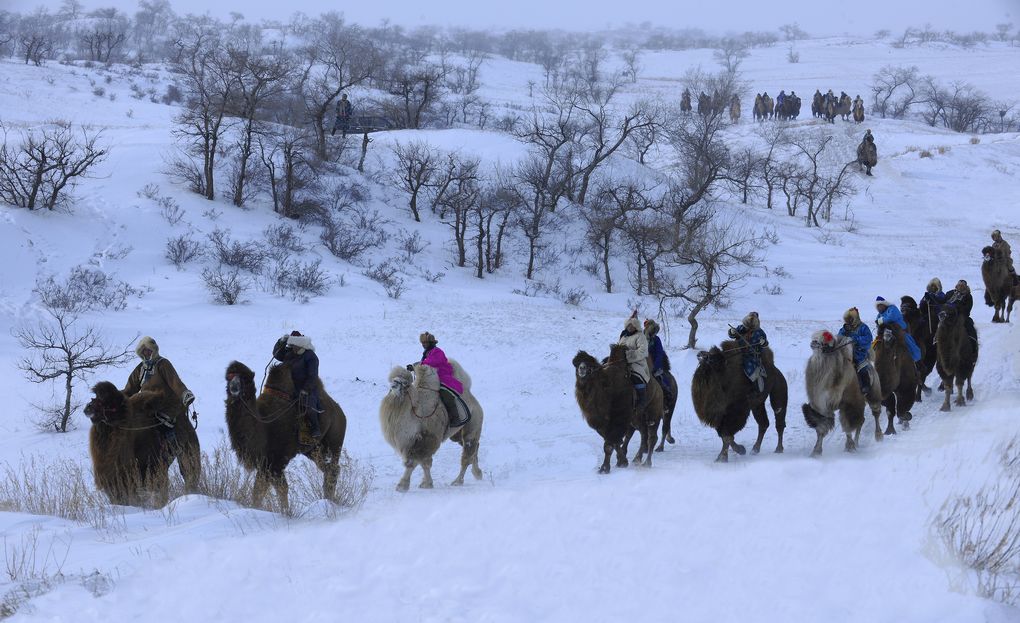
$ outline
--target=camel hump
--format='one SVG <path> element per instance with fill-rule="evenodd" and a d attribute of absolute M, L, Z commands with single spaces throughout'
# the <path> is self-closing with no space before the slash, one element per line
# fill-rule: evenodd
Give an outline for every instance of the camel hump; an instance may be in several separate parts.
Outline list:
<path fill-rule="evenodd" d="M 448 361 L 453 369 L 454 377 L 462 384 L 464 394 L 470 391 L 472 382 L 470 377 L 458 361 L 452 358 L 448 358 Z"/>

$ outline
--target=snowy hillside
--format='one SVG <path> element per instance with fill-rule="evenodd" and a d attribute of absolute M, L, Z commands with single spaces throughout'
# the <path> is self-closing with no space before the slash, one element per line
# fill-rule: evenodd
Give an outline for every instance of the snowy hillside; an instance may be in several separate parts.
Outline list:
<path fill-rule="evenodd" d="M 880 159 L 873 178 L 852 173 L 860 192 L 820 229 L 777 209 L 727 202 L 719 209 L 738 222 L 775 233 L 765 264 L 736 294 L 733 308 L 702 315 L 698 346 L 715 345 L 749 310 L 757 310 L 791 390 L 784 454 L 773 454 L 775 429 L 768 430 L 762 452 L 714 464 L 719 438 L 696 419 L 688 392 L 697 352 L 684 349 L 688 326 L 670 313 L 663 339 L 681 389 L 672 428 L 678 442 L 655 456 L 651 470 L 633 467 L 598 476 L 603 441 L 582 420 L 574 396 L 573 354 L 582 349 L 603 357 L 635 304 L 644 318 L 657 315 L 657 301 L 633 295 L 623 259 L 613 265 L 622 288 L 610 295 L 566 253 L 537 277 L 562 293 L 525 296 L 522 252 L 515 248 L 507 266 L 482 280 L 455 264 L 449 227 L 428 211 L 415 224 L 402 194 L 380 182 L 393 161 L 388 146 L 413 140 L 476 156 L 488 167 L 515 162 L 525 149 L 508 134 L 472 129 L 392 131 L 373 134 L 364 178 L 351 173 L 385 220 L 390 240 L 357 263 L 342 262 L 325 251 L 312 228 L 301 230 L 301 262 L 320 260 L 334 285 L 304 304 L 253 285 L 240 305 L 214 305 L 202 281 L 200 261 L 178 270 L 163 257 L 168 237 L 187 234 L 202 240 L 219 228 L 245 244 L 283 222 L 263 197 L 244 210 L 192 194 L 162 173 L 174 144 L 168 128 L 177 108 L 130 97 L 132 81 L 163 91 L 167 76 L 151 67 L 143 79 L 116 65 L 112 70 L 0 61 L 0 118 L 9 133 L 60 117 L 101 129 L 111 154 L 77 190 L 69 214 L 0 207 L 0 321 L 11 329 L 40 316 L 36 282 L 85 263 L 137 288 L 124 309 L 86 315 L 114 343 L 151 334 L 197 397 L 198 434 L 205 453 L 225 442 L 224 370 L 236 358 L 260 374 L 276 338 L 296 328 L 313 338 L 324 384 L 347 414 L 346 452 L 373 477 L 365 505 L 350 513 L 304 497 L 293 518 L 196 495 L 178 498 L 163 510 L 122 509 L 101 529 L 50 516 L 0 511 L 7 565 L 27 550 L 46 586 L 25 586 L 24 577 L 0 576 L 0 594 L 21 590 L 33 595 L 12 620 L 83 621 L 608 621 L 634 615 L 656 621 L 1004 622 L 1020 620 L 1020 611 L 979 597 L 968 574 L 931 537 L 929 521 L 949 496 L 971 490 L 996 474 L 992 448 L 1020 432 L 1020 329 L 991 323 L 991 310 L 982 305 L 981 250 L 997 227 L 1009 241 L 1020 242 L 1020 134 L 988 134 L 977 139 L 914 122 L 869 118 L 864 126 L 812 120 L 808 100 L 816 87 L 867 96 L 872 75 L 885 64 L 913 65 L 945 82 L 964 79 L 1004 100 L 1020 101 L 1020 48 L 996 44 L 969 50 L 935 47 L 894 49 L 881 41 L 827 39 L 798 42 L 801 63 L 787 64 L 785 48 L 755 49 L 741 68 L 750 92 L 794 89 L 806 99 L 794 132 L 830 132 L 841 153 L 852 154 L 865 127 L 875 133 Z M 839 432 L 828 437 L 822 459 L 807 458 L 816 436 L 800 415 L 811 332 L 838 328 L 843 310 L 856 305 L 870 323 L 875 297 L 919 296 L 934 275 L 949 288 L 960 278 L 972 284 L 981 349 L 973 405 L 940 414 L 937 392 L 914 407 L 912 427 L 877 444 L 865 428 L 860 452 L 845 455 Z M 459 447 L 447 443 L 435 457 L 436 490 L 393 491 L 403 467 L 380 433 L 378 410 L 391 368 L 420 358 L 418 334 L 427 330 L 468 370 L 486 414 L 479 456 L 485 479 L 449 487 L 459 465 Z M 23 353 L 9 330 L 0 332 L 0 391 L 10 399 L 0 423 L 0 479 L 30 462 L 69 459 L 88 467 L 88 420 L 78 413 L 76 430 L 63 435 L 36 431 L 31 404 L 51 402 L 50 386 L 27 383 L 16 366 Z M 647 54 L 638 83 L 626 87 L 625 100 L 653 97 L 676 103 L 690 68 L 713 66 L 711 50 Z M 496 57 L 482 65 L 480 95 L 503 111 L 527 107 L 529 82 L 541 80 L 541 67 Z M 395 300 L 364 273 L 367 265 L 393 260 L 407 289 Z M 181 206 L 184 219 L 170 226 L 142 189 L 150 183 Z M 108 378 L 120 387 L 137 360 L 77 383 L 76 399 L 87 399 L 91 383 Z M 747 101 L 741 122 L 725 131 L 734 148 L 757 140 Z M 397 240 L 414 231 L 429 245 L 415 257 L 404 258 Z M 576 223 L 557 233 L 557 248 L 579 243 Z M 587 294 L 578 307 L 561 302 L 570 288 Z M 736 439 L 749 445 L 756 435 L 753 419 Z M 290 470 L 309 467 L 300 457 Z"/>

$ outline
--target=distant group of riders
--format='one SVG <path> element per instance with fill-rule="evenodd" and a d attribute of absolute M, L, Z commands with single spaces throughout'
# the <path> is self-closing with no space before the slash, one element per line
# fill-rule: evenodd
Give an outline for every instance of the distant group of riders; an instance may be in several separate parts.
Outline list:
<path fill-rule="evenodd" d="M 814 118 L 821 118 L 833 123 L 836 117 L 841 116 L 845 122 L 851 119 L 859 124 L 865 120 L 864 102 L 859 93 L 853 100 L 844 91 L 837 97 L 830 88 L 826 94 L 817 89 L 812 99 L 811 110 Z M 756 94 L 752 108 L 754 119 L 761 122 L 770 119 L 788 121 L 797 119 L 801 111 L 801 98 L 792 90 L 788 93 L 783 90 L 774 98 L 766 91 Z M 682 94 L 680 102 L 681 113 L 691 113 L 695 111 L 704 116 L 722 114 L 728 105 L 730 118 L 733 123 L 738 123 L 741 115 L 741 107 L 738 95 L 733 95 L 728 99 L 717 90 L 711 95 L 701 91 L 695 103 L 689 90 L 685 89 Z"/>

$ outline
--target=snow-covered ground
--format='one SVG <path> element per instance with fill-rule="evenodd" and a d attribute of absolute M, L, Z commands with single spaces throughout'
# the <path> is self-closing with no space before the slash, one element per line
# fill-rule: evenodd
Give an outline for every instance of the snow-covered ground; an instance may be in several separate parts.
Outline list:
<path fill-rule="evenodd" d="M 242 306 L 212 305 L 195 265 L 179 272 L 162 257 L 165 239 L 192 229 L 198 238 L 222 226 L 237 240 L 255 239 L 278 219 L 263 203 L 246 211 L 201 200 L 172 185 L 161 173 L 173 108 L 130 98 L 127 76 L 105 83 L 97 73 L 56 65 L 38 68 L 0 62 L 0 119 L 11 129 L 58 117 L 102 127 L 112 155 L 81 189 L 72 214 L 42 214 L 0 206 L 0 311 L 5 325 L 14 326 L 39 314 L 31 293 L 36 278 L 88 262 L 147 292 L 123 311 L 89 316 L 114 341 L 152 334 L 198 398 L 199 436 L 206 451 L 223 440 L 223 371 L 232 358 L 261 369 L 277 336 L 296 328 L 314 338 L 325 384 L 349 417 L 346 450 L 376 475 L 362 509 L 329 521 L 316 503 L 288 519 L 195 495 L 179 499 L 163 512 L 127 509 L 116 527 L 99 530 L 50 517 L 0 512 L 7 556 L 35 538 L 41 566 L 70 578 L 22 607 L 18 620 L 479 621 L 609 620 L 629 615 L 659 620 L 1012 621 L 1020 612 L 977 597 L 931 540 L 927 522 L 948 495 L 980 483 L 993 472 L 986 457 L 995 443 L 1020 431 L 1020 330 L 990 323 L 987 307 L 974 309 L 982 344 L 973 405 L 941 415 L 933 398 L 915 407 L 913 428 L 878 444 L 865 435 L 860 453 L 845 456 L 839 433 L 829 438 L 822 460 L 806 458 L 815 437 L 799 415 L 810 332 L 836 327 L 844 308 L 856 304 L 868 318 L 874 296 L 919 295 L 932 275 L 948 286 L 966 278 L 981 301 L 980 250 L 995 227 L 1009 240 L 1020 240 L 1020 135 L 988 135 L 979 141 L 914 123 L 868 119 L 881 153 L 875 178 L 859 178 L 861 191 L 851 203 L 852 226 L 839 215 L 821 231 L 763 207 L 728 208 L 734 216 L 779 234 L 766 262 L 789 276 L 752 279 L 730 309 L 703 319 L 699 344 L 714 344 L 748 310 L 757 309 L 792 391 L 784 455 L 774 455 L 775 432 L 769 431 L 762 454 L 713 465 L 719 440 L 696 420 L 686 390 L 696 362 L 681 319 L 671 318 L 666 345 L 682 389 L 673 426 L 678 443 L 657 456 L 652 470 L 629 468 L 600 478 L 601 440 L 584 424 L 574 400 L 571 358 L 579 348 L 602 355 L 618 334 L 635 296 L 600 294 L 596 280 L 563 264 L 539 276 L 592 294 L 580 307 L 512 292 L 525 286 L 517 263 L 483 282 L 451 264 L 448 228 L 429 214 L 417 226 L 393 193 L 376 196 L 395 230 L 419 231 L 431 245 L 407 270 L 444 271 L 438 284 L 409 276 L 407 293 L 393 301 L 357 267 L 335 260 L 309 240 L 305 259 L 317 258 L 346 284 L 304 305 L 254 290 Z M 480 456 L 485 479 L 447 488 L 459 462 L 458 448 L 448 445 L 436 456 L 436 491 L 393 492 L 402 467 L 379 433 L 377 411 L 391 366 L 416 359 L 420 331 L 435 332 L 447 353 L 465 364 L 486 414 Z M 822 40 L 798 44 L 802 63 L 786 64 L 784 49 L 756 50 L 743 66 L 752 91 L 835 89 L 866 95 L 871 75 L 885 63 L 914 64 L 944 80 L 965 79 L 1003 99 L 1020 99 L 1017 47 L 895 49 L 872 41 Z M 48 389 L 25 382 L 14 366 L 21 354 L 11 334 L 0 331 L 0 391 L 11 399 L 0 425 L 0 460 L 15 464 L 41 456 L 87 461 L 87 421 L 68 435 L 41 434 L 30 424 L 30 403 L 48 400 Z M 421 138 L 443 148 L 470 150 L 489 162 L 516 158 L 521 146 L 499 134 L 453 129 L 377 135 L 369 166 L 384 158 L 386 143 Z M 642 79 L 627 96 L 678 99 L 683 74 L 697 63 L 712 67 L 709 50 L 646 56 Z M 484 95 L 499 105 L 527 103 L 527 81 L 542 77 L 538 67 L 494 59 L 483 66 Z M 150 182 L 177 199 L 187 214 L 171 229 L 154 202 L 136 194 Z M 836 123 L 837 144 L 851 150 L 864 129 Z M 749 105 L 744 122 L 729 132 L 734 145 L 752 139 Z M 129 367 L 100 373 L 120 385 Z M 90 77 L 107 89 L 103 98 L 93 96 Z M 804 132 L 818 125 L 805 114 L 797 125 Z M 737 441 L 754 440 L 753 421 Z M 920 158 L 915 148 L 933 148 L 933 158 Z M 370 258 L 376 261 L 395 255 L 393 247 Z M 644 316 L 654 315 L 652 301 L 642 301 Z M 779 294 L 763 294 L 763 285 L 781 286 Z M 3 576 L 0 592 L 16 587 Z"/>

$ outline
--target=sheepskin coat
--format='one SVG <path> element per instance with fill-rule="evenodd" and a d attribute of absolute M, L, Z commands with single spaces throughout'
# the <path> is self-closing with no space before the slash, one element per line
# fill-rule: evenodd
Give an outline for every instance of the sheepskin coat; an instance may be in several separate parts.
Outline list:
<path fill-rule="evenodd" d="M 159 376 L 165 384 L 174 394 L 178 401 L 182 401 L 185 393 L 189 391 L 187 387 L 180 378 L 174 367 L 169 360 L 161 357 L 154 353 L 152 357 L 139 363 L 131 373 L 123 390 L 127 396 L 133 396 L 143 388 L 142 378 L 146 371 L 146 367 L 151 367 L 151 375 L 145 385 L 152 385 L 152 377 Z"/>
<path fill-rule="evenodd" d="M 434 346 L 424 351 L 421 361 L 422 364 L 427 365 L 436 369 L 441 385 L 446 387 L 454 391 L 459 395 L 463 393 L 463 386 L 459 380 L 455 377 L 453 368 L 443 351 L 436 346 Z"/>
<path fill-rule="evenodd" d="M 647 382 L 650 378 L 648 363 L 648 339 L 642 331 L 639 330 L 629 334 L 625 333 L 620 339 L 618 343 L 627 348 L 627 361 L 629 365 L 630 372 L 634 375 L 640 377 L 643 382 Z"/>

